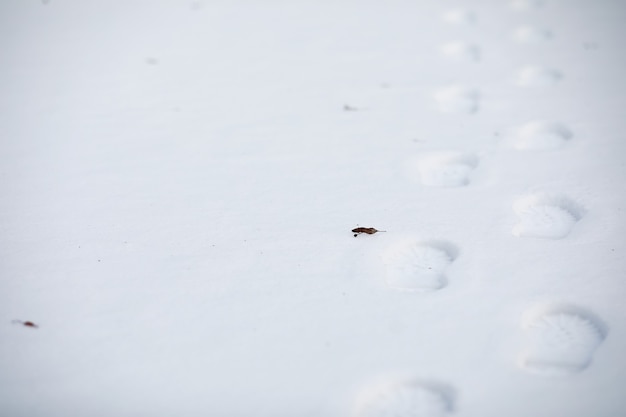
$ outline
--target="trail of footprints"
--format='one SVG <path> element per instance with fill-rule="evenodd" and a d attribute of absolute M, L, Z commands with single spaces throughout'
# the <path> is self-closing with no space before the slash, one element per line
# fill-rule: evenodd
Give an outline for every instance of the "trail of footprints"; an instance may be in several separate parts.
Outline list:
<path fill-rule="evenodd" d="M 533 308 L 526 312 L 527 319 L 521 324 L 526 336 L 526 345 L 521 348 L 517 364 L 522 371 L 541 376 L 571 376 L 584 370 L 592 363 L 595 352 L 607 335 L 606 326 L 592 313 L 578 306 L 549 306 L 539 309 Z M 442 240 L 416 240 L 400 242 L 390 247 L 382 256 L 385 267 L 385 284 L 390 290 L 425 293 L 441 290 L 448 285 L 448 270 L 459 255 L 459 250 L 453 243 Z M 399 380 L 364 389 L 356 402 L 353 417 L 443 417 L 452 415 L 454 411 L 451 389 L 439 384 L 424 383 L 418 380 Z M 517 199 L 512 206 L 518 220 L 510 232 L 517 238 L 543 239 L 562 239 L 567 237 L 584 215 L 584 211 L 578 203 L 563 194 L 531 193 Z M 480 159 L 473 153 L 447 151 L 422 154 L 412 162 L 410 172 L 424 187 L 467 187 Z M 532 120 L 514 129 L 509 139 L 510 146 L 517 151 L 555 151 L 567 146 L 574 134 L 566 125 L 554 121 Z M 457 84 L 444 87 L 434 93 L 433 97 L 442 113 L 474 115 L 479 112 L 481 95 L 479 90 L 472 87 Z M 544 87 L 559 84 L 564 75 L 556 69 L 539 65 L 529 65 L 518 69 L 514 83 L 520 87 Z M 478 63 L 481 57 L 481 46 L 465 41 L 453 41 L 442 45 L 440 52 L 448 59 L 459 62 Z M 512 40 L 522 44 L 532 44 L 549 41 L 554 35 L 549 30 L 524 24 L 513 31 Z M 477 22 L 477 15 L 469 9 L 453 9 L 444 14 L 443 20 L 452 25 L 471 26 Z M 543 7 L 544 0 L 513 0 L 510 8 L 522 12 Z"/>

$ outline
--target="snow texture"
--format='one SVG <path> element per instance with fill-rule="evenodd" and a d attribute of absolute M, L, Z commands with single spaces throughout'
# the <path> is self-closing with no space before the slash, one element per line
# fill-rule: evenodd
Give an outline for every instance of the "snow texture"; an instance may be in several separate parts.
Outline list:
<path fill-rule="evenodd" d="M 626 4 L 619 0 L 550 0 L 297 0 L 7 0 L 0 2 L 0 196 L 0 416 L 25 417 L 309 416 L 612 417 L 626 416 L 626 280 L 626 116 Z M 384 232 L 352 236 L 355 227 L 375 228 Z"/>

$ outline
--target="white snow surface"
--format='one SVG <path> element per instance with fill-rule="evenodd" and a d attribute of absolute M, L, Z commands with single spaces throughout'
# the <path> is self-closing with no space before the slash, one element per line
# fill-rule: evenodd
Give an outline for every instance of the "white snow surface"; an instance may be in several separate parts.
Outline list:
<path fill-rule="evenodd" d="M 16 417 L 306 416 L 615 417 L 626 415 L 626 186 L 626 3 L 619 0 L 442 0 L 298 0 L 5 0 L 0 3 L 0 277 L 0 415 Z M 356 226 L 386 231 L 352 237 Z"/>

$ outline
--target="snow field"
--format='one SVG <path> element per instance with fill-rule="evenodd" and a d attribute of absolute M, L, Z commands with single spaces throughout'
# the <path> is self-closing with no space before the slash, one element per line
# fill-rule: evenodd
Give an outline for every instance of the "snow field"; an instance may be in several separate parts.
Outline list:
<path fill-rule="evenodd" d="M 620 33 L 626 10 L 616 2 L 512 1 L 432 2 L 253 3 L 249 2 L 51 2 L 6 2 L 1 12 L 7 50 L 0 73 L 4 92 L 1 131 L 3 139 L 2 265 L 3 269 L 0 341 L 0 411 L 13 416 L 130 415 L 319 416 L 619 416 L 626 408 L 621 388 L 624 380 L 624 220 L 624 85 L 620 78 L 626 66 Z M 358 225 L 387 231 L 354 238 L 349 231 Z"/>

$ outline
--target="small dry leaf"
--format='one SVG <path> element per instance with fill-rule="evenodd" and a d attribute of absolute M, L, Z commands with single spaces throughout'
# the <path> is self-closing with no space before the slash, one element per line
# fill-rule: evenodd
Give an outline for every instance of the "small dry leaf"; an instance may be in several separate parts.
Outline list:
<path fill-rule="evenodd" d="M 365 233 L 368 234 L 373 234 L 379 232 L 385 232 L 387 231 L 378 230 L 374 228 L 358 227 L 354 229 L 352 229 L 352 232 L 355 233 L 354 236 L 355 237 L 359 234 Z"/>
<path fill-rule="evenodd" d="M 13 320 L 13 323 L 20 324 L 26 327 L 37 328 L 38 328 L 38 325 L 30 321 Z"/>

